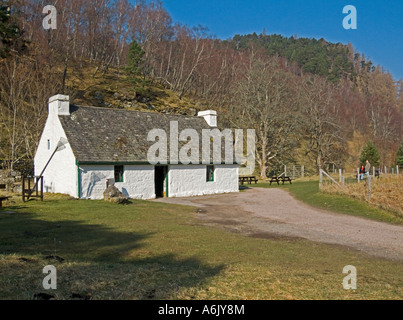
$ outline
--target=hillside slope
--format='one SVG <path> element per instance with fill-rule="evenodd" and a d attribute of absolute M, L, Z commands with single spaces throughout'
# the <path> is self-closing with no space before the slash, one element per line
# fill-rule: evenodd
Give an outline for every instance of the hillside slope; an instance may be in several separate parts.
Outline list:
<path fill-rule="evenodd" d="M 116 69 L 110 67 L 104 75 L 100 72 L 94 75 L 95 68 L 87 68 L 78 72 L 74 72 L 69 76 L 66 84 L 71 94 L 71 101 L 75 104 L 102 107 L 116 108 L 174 114 L 195 115 L 202 109 L 202 103 L 197 99 L 186 96 L 179 99 L 177 94 L 165 88 L 151 80 L 136 79 L 136 82 L 131 81 L 124 73 L 120 72 Z"/>

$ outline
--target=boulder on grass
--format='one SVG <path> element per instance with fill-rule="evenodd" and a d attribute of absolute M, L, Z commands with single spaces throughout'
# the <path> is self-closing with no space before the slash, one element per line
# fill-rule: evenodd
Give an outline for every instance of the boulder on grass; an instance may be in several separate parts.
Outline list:
<path fill-rule="evenodd" d="M 104 192 L 104 199 L 105 201 L 119 204 L 124 204 L 129 203 L 129 199 L 117 188 L 113 185 L 110 185 Z"/>

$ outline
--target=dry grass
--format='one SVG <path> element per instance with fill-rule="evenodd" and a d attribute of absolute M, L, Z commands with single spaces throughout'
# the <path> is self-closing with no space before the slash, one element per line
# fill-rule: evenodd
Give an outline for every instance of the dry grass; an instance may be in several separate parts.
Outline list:
<path fill-rule="evenodd" d="M 67 80 L 67 85 L 72 88 L 73 93 L 70 95 L 74 103 L 80 105 L 89 105 L 99 107 L 122 108 L 129 110 L 151 111 L 158 112 L 167 112 L 177 114 L 183 114 L 194 115 L 195 111 L 199 109 L 208 102 L 198 99 L 194 100 L 191 96 L 185 95 L 179 99 L 178 94 L 165 88 L 161 85 L 152 81 L 146 81 L 143 87 L 142 79 L 138 79 L 138 83 L 131 82 L 129 78 L 124 72 L 118 73 L 116 69 L 110 67 L 104 76 L 100 71 L 94 77 L 95 68 L 84 68 L 79 71 L 73 71 L 71 78 Z"/>
<path fill-rule="evenodd" d="M 368 199 L 368 181 L 366 180 L 360 183 L 346 183 L 344 190 L 342 190 L 334 184 L 329 184 L 324 186 L 322 191 L 332 194 L 336 194 L 347 195 L 352 198 L 367 202 L 371 206 L 391 212 L 400 218 L 403 218 L 403 175 L 388 175 L 380 178 L 371 180 L 372 190 L 370 199 Z"/>
<path fill-rule="evenodd" d="M 377 259 L 351 249 L 299 240 L 250 238 L 241 235 L 203 226 L 194 217 L 194 208 L 147 201 L 134 201 L 129 205 L 121 206 L 100 201 L 73 200 L 59 195 L 46 195 L 44 203 L 36 200 L 22 204 L 19 198 L 12 198 L 13 204 L 0 211 L 0 299 L 35 299 L 36 294 L 49 293 L 59 300 L 79 298 L 96 300 L 105 299 L 209 299 L 399 299 L 403 298 L 402 287 L 403 271 L 401 262 Z M 342 288 L 343 267 L 347 265 L 355 265 L 359 271 L 358 288 L 354 291 L 347 291 Z M 57 290 L 45 291 L 42 286 L 43 267 L 50 264 L 57 268 Z M 307 189 L 306 184 L 301 184 L 300 188 Z M 63 261 L 56 260 L 55 256 L 62 257 Z M 317 182 L 309 184 L 317 188 Z"/>

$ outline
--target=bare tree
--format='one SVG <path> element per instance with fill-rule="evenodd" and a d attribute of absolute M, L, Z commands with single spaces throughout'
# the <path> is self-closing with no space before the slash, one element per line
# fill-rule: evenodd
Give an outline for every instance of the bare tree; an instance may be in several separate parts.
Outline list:
<path fill-rule="evenodd" d="M 1 146 L 0 151 L 0 158 L 7 161 L 9 168 L 12 170 L 15 164 L 22 159 L 33 159 L 47 113 L 47 101 L 50 96 L 58 92 L 61 87 L 60 77 L 50 69 L 45 66 L 37 64 L 38 62 L 29 57 L 19 56 L 15 56 L 0 63 L 0 142 Z"/>
<path fill-rule="evenodd" d="M 325 169 L 328 164 L 336 163 L 340 165 L 344 147 L 343 130 L 339 116 L 340 109 L 336 97 L 337 95 L 333 86 L 324 79 L 317 76 L 306 76 L 301 82 L 299 91 L 300 97 L 299 101 L 303 119 L 303 132 L 307 141 L 306 148 L 306 154 L 312 156 L 316 164 L 316 170 Z"/>
<path fill-rule="evenodd" d="M 295 103 L 290 82 L 290 75 L 279 67 L 278 60 L 274 58 L 266 61 L 257 58 L 252 54 L 249 65 L 247 67 L 246 76 L 236 86 L 234 93 L 233 105 L 230 112 L 231 122 L 235 125 L 242 128 L 256 129 L 256 147 L 257 153 L 256 157 L 260 172 L 261 178 L 266 178 L 266 173 L 269 163 L 275 159 L 289 153 L 295 142 L 294 135 L 297 122 Z"/>

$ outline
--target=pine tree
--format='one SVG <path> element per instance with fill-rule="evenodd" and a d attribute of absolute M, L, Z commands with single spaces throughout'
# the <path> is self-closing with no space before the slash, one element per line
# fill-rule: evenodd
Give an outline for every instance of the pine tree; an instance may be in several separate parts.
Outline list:
<path fill-rule="evenodd" d="M 399 167 L 399 168 L 403 168 L 403 139 L 402 141 L 399 148 L 397 153 L 397 157 L 396 162 Z"/>
<path fill-rule="evenodd" d="M 125 69 L 128 74 L 132 79 L 134 81 L 135 81 L 135 77 L 139 76 L 142 72 L 143 62 L 144 62 L 143 58 L 145 54 L 145 53 L 139 44 L 134 40 L 131 44 L 129 48 L 129 52 L 127 60 L 127 65 Z"/>
<path fill-rule="evenodd" d="M 13 17 L 10 12 L 11 11 L 10 6 L 7 5 L 7 2 L 3 2 L 5 3 L 0 5 L 0 58 L 8 57 L 10 49 L 14 47 L 17 43 L 20 36 L 21 36 L 21 32 L 16 23 Z M 15 48 L 18 49 L 20 48 Z"/>
<path fill-rule="evenodd" d="M 365 165 L 367 159 L 369 161 L 372 166 L 378 167 L 380 164 L 380 155 L 378 150 L 370 140 L 364 147 L 362 150 L 360 159 L 360 163 Z"/>

